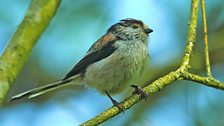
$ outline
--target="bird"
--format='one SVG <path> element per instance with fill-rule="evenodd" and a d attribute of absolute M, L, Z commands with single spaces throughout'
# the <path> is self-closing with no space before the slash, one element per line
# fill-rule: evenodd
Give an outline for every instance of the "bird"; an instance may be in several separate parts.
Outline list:
<path fill-rule="evenodd" d="M 120 93 L 126 89 L 130 86 L 135 88 L 135 92 L 142 93 L 145 97 L 144 93 L 138 85 L 135 85 L 144 74 L 149 64 L 149 55 L 148 42 L 149 34 L 154 31 L 149 28 L 147 24 L 140 20 L 131 18 L 127 18 L 119 21 L 119 22 L 112 25 L 103 36 L 98 39 L 90 48 L 82 59 L 61 79 L 55 82 L 39 87 L 32 89 L 20 94 L 13 96 L 10 101 L 23 98 L 25 97 L 29 99 L 36 97 L 63 86 L 70 85 L 84 85 L 91 88 L 95 88 L 100 94 L 107 95 L 110 99 L 114 105 L 121 109 L 121 107 L 117 101 L 111 97 L 112 94 L 116 94 Z"/>

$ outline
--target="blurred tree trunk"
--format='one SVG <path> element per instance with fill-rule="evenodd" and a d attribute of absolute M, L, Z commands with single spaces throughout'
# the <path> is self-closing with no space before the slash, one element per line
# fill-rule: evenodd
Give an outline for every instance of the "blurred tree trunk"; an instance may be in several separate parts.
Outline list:
<path fill-rule="evenodd" d="M 60 4 L 60 0 L 33 0 L 30 4 L 30 5 L 23 20 L 9 42 L 3 54 L 0 58 L 0 107 L 4 102 L 5 98 L 8 92 L 15 81 L 18 75 L 29 56 L 35 44 L 41 35 L 47 27 L 49 23 L 55 14 L 57 9 Z"/>

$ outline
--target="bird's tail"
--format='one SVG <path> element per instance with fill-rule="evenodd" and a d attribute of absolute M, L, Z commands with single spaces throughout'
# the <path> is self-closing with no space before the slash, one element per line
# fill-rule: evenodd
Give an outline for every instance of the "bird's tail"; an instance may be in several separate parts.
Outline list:
<path fill-rule="evenodd" d="M 18 99 L 27 98 L 29 99 L 40 96 L 41 95 L 56 89 L 59 88 L 69 85 L 80 83 L 80 81 L 77 81 L 79 82 L 74 81 L 74 77 L 76 81 L 77 80 L 79 76 L 77 76 L 64 80 L 60 80 L 50 84 L 47 84 L 47 85 L 35 88 L 22 93 L 14 96 L 12 97 L 11 97 L 10 101 L 13 101 Z"/>

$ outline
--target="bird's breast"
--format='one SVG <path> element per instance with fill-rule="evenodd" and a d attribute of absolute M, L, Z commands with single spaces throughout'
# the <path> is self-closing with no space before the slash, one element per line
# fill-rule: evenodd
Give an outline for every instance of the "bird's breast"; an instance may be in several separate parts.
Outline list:
<path fill-rule="evenodd" d="M 134 84 L 138 81 L 145 71 L 148 65 L 149 61 L 148 51 L 148 47 L 144 44 L 140 42 L 127 43 L 121 42 L 116 42 L 114 46 L 118 49 L 109 56 L 108 57 L 93 64 L 87 68 L 85 76 L 86 83 L 91 87 L 93 87 L 97 89 L 102 92 L 103 94 L 106 89 L 109 93 L 117 93 L 122 91 L 126 88 L 132 84 Z"/>

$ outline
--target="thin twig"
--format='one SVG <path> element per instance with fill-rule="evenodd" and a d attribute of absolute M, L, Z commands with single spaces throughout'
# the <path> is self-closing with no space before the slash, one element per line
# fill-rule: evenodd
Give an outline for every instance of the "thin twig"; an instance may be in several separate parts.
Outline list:
<path fill-rule="evenodd" d="M 206 13 L 205 4 L 205 0 L 201 0 L 201 6 L 202 16 L 203 26 L 204 38 L 203 36 L 204 40 L 204 45 L 205 57 L 206 69 L 207 75 L 208 77 L 212 77 L 212 75 L 210 65 L 209 54 L 208 45 L 208 41 L 207 28 Z"/>
<path fill-rule="evenodd" d="M 192 74 L 188 72 L 187 72 L 183 74 L 182 73 L 182 77 L 186 80 L 194 81 L 195 82 L 206 85 L 207 86 L 219 89 L 224 90 L 224 83 L 218 82 L 220 81 L 213 79 L 215 78 L 207 77 L 203 77 L 198 75 Z"/>

